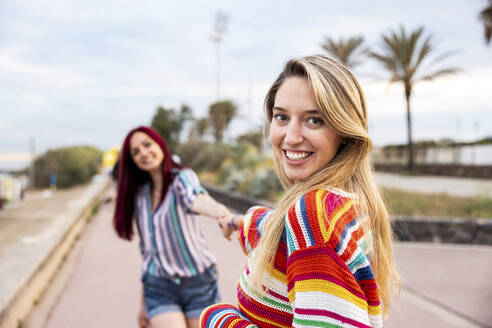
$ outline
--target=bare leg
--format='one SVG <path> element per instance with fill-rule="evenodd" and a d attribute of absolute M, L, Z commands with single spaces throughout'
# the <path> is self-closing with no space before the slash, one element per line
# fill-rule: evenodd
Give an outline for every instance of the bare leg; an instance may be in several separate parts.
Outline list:
<path fill-rule="evenodd" d="M 151 327 L 154 328 L 167 328 L 171 327 L 176 328 L 187 328 L 186 321 L 183 312 L 169 312 L 161 314 L 155 316 L 150 319 Z"/>
<path fill-rule="evenodd" d="M 199 318 L 186 318 L 187 326 L 189 328 L 199 328 Z"/>

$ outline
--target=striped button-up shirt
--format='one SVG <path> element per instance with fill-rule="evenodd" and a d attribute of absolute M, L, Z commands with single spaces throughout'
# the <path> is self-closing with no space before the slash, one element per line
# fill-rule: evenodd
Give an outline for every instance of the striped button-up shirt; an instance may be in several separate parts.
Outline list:
<path fill-rule="evenodd" d="M 208 250 L 198 222 L 200 216 L 192 210 L 192 205 L 198 193 L 206 193 L 205 189 L 201 186 L 197 176 L 191 169 L 182 169 L 175 175 L 161 204 L 152 212 L 150 188 L 149 184 L 141 186 L 137 192 L 136 199 L 135 213 L 140 240 L 140 249 L 143 257 L 142 272 L 147 272 L 155 276 L 164 277 L 190 277 L 202 272 L 216 262 L 215 256 Z"/>

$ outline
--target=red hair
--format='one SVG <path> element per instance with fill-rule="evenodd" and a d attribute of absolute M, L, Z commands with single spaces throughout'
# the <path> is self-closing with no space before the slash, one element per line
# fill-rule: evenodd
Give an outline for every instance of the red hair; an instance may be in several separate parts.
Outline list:
<path fill-rule="evenodd" d="M 119 237 L 127 240 L 131 240 L 133 235 L 133 220 L 135 205 L 135 199 L 137 188 L 142 185 L 151 181 L 149 173 L 139 169 L 133 160 L 130 153 L 130 139 L 135 132 L 142 132 L 146 134 L 158 144 L 163 152 L 164 157 L 162 165 L 163 177 L 163 189 L 161 194 L 163 199 L 172 180 L 172 168 L 181 169 L 182 166 L 174 162 L 166 144 L 162 137 L 154 130 L 149 127 L 143 126 L 139 126 L 129 132 L 125 138 L 120 155 L 118 178 L 117 196 L 113 222 L 114 228 Z"/>

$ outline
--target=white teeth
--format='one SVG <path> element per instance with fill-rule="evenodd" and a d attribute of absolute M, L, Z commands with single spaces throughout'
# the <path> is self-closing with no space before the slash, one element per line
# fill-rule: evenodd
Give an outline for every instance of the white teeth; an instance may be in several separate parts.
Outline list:
<path fill-rule="evenodd" d="M 296 152 L 286 151 L 286 155 L 288 159 L 293 160 L 300 160 L 304 159 L 310 155 L 312 153 L 308 152 Z"/>

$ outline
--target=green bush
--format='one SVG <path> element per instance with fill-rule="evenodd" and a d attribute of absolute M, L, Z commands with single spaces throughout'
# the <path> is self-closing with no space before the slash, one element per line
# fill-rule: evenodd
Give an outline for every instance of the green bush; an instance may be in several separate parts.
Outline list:
<path fill-rule="evenodd" d="M 248 193 L 254 197 L 270 199 L 274 195 L 282 191 L 283 189 L 277 177 L 276 172 L 274 168 L 263 168 L 256 171 L 251 182 L 249 191 Z"/>
<path fill-rule="evenodd" d="M 88 182 L 98 171 L 101 161 L 101 151 L 95 147 L 87 146 L 74 146 L 50 150 L 36 159 L 34 163 L 35 167 L 35 186 L 38 188 L 48 187 L 50 183 L 50 174 L 56 174 L 57 180 L 57 187 L 64 188 Z"/>
<path fill-rule="evenodd" d="M 216 171 L 220 169 L 225 160 L 232 157 L 233 153 L 229 145 L 221 143 L 212 143 L 196 140 L 191 140 L 187 142 L 179 145 L 176 152 L 180 157 L 183 165 L 191 167 L 198 172 L 211 171 Z"/>

